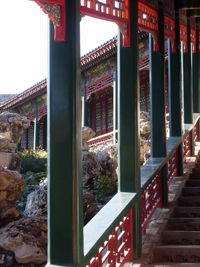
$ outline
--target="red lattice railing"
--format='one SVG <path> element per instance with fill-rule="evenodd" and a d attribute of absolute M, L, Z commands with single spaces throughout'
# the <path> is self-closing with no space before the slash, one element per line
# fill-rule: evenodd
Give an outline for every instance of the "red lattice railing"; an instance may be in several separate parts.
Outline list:
<path fill-rule="evenodd" d="M 173 178 L 174 177 L 178 175 L 178 147 L 175 152 L 173 154 L 171 158 L 169 159 L 168 164 L 168 184 L 170 183 Z"/>
<path fill-rule="evenodd" d="M 183 152 L 184 156 L 183 154 L 184 163 L 186 163 L 186 158 L 191 156 L 191 132 L 189 132 L 186 136 L 185 140 L 184 138 L 183 147 Z"/>
<path fill-rule="evenodd" d="M 197 141 L 198 143 L 198 139 L 199 127 L 199 121 L 195 124 L 194 129 L 194 141 L 195 145 Z"/>
<path fill-rule="evenodd" d="M 88 267 L 103 267 L 101 266 L 119 267 L 123 266 L 127 261 L 132 261 L 133 257 L 133 238 L 132 225 L 133 227 L 132 220 L 132 208 L 129 213 L 123 219 L 115 229 L 109 237 L 107 241 L 105 241 L 96 254 L 91 260 L 87 266 Z"/>
<path fill-rule="evenodd" d="M 146 226 L 150 220 L 156 208 L 161 208 L 162 206 L 162 200 L 161 181 L 161 171 L 160 171 L 151 182 L 143 193 L 141 198 L 142 212 L 142 219 L 141 217 L 142 223 L 142 232 L 144 236 L 146 233 Z"/>

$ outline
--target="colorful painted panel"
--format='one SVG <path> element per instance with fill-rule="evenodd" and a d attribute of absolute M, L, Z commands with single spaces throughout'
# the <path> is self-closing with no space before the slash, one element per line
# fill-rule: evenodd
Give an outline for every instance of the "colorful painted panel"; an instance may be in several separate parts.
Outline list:
<path fill-rule="evenodd" d="M 85 72 L 86 87 L 87 86 L 95 82 L 108 75 L 114 74 L 113 73 L 116 69 L 117 61 L 116 54 L 115 56 L 109 59 L 108 59 L 102 63 L 97 65 L 97 66 L 92 68 Z"/>
<path fill-rule="evenodd" d="M 155 9 L 141 2 L 139 2 L 138 7 L 138 21 L 139 25 L 138 25 L 140 29 L 151 33 L 154 39 L 155 46 L 155 50 L 158 50 L 159 46 L 158 41 L 158 11 Z"/>
<path fill-rule="evenodd" d="M 34 1 L 38 4 L 45 14 L 47 14 L 50 20 L 53 22 L 54 26 L 54 39 L 57 41 L 65 41 L 66 37 L 65 35 L 66 31 L 65 26 L 66 22 L 65 21 L 65 0 L 36 0 Z"/>

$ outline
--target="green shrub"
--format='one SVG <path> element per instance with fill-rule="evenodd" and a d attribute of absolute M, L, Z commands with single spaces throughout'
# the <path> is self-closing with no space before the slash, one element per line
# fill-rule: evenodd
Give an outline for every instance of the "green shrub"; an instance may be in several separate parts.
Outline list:
<path fill-rule="evenodd" d="M 40 149 L 39 151 L 39 149 L 35 151 L 31 150 L 24 150 L 20 152 L 19 153 L 19 154 L 22 159 L 22 173 L 25 173 L 29 171 L 37 173 L 40 172 L 46 172 L 47 164 L 47 152 L 44 150 Z"/>
<path fill-rule="evenodd" d="M 98 201 L 102 201 L 104 198 L 112 195 L 117 192 L 117 177 L 113 174 L 111 173 L 110 175 L 106 174 L 107 175 L 103 175 L 101 174 L 95 181 L 95 186 L 94 184 L 95 190 L 95 194 Z"/>
<path fill-rule="evenodd" d="M 28 159 L 26 158 L 33 158 L 37 159 L 46 158 L 47 160 L 47 154 L 46 150 L 42 149 L 38 149 L 35 151 L 31 150 L 33 149 L 28 149 L 26 150 L 20 151 L 19 153 L 20 157 L 24 159 L 24 158 Z"/>

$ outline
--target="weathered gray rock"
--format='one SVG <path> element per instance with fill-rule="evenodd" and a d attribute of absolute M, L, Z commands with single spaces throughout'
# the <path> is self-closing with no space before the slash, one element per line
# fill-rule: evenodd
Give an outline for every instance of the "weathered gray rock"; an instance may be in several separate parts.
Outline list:
<path fill-rule="evenodd" d="M 0 152 L 0 166 L 3 167 L 4 167 L 11 170 L 16 170 L 20 172 L 21 168 L 21 159 L 17 153 L 10 153 L 4 152 Z"/>
<path fill-rule="evenodd" d="M 4 249 L 4 250 L 13 252 L 15 256 L 16 261 L 21 264 L 33 263 L 34 264 L 41 264 L 47 261 L 47 220 L 44 218 L 38 218 L 28 217 L 26 218 L 22 218 L 19 220 L 10 223 L 6 226 L 0 229 L 0 248 Z"/>
<path fill-rule="evenodd" d="M 17 145 L 20 141 L 24 131 L 24 129 L 27 129 L 30 125 L 30 121 L 24 117 L 16 113 L 4 112 L 0 114 L 0 151 L 13 152 L 15 152 Z"/>
<path fill-rule="evenodd" d="M 84 192 L 83 193 L 83 210 L 84 222 L 85 224 L 91 219 L 94 217 L 98 210 L 98 202 L 95 200 L 94 195 L 91 195 L 93 194 L 87 191 L 86 191 Z"/>
<path fill-rule="evenodd" d="M 150 121 L 144 121 L 146 122 L 141 122 L 140 127 L 140 135 L 142 136 L 146 136 L 147 134 L 147 137 L 150 137 L 150 128 L 151 130 L 150 125 Z"/>
<path fill-rule="evenodd" d="M 107 154 L 109 153 L 103 150 L 101 152 L 100 150 L 97 154 L 97 157 L 102 168 L 106 169 L 107 167 L 107 163 L 110 158 L 109 154 Z"/>
<path fill-rule="evenodd" d="M 98 159 L 101 166 L 105 171 L 106 169 L 110 171 L 111 171 L 111 172 L 116 170 L 118 166 L 118 163 L 116 159 L 115 158 L 111 158 L 110 154 L 107 151 L 103 150 L 102 151 L 98 151 L 97 154 Z"/>
<path fill-rule="evenodd" d="M 88 141 L 94 137 L 96 133 L 90 128 L 85 126 L 83 127 L 82 128 L 82 140 L 87 142 Z"/>
<path fill-rule="evenodd" d="M 9 139 L 4 136 L 0 134 L 0 151 L 5 150 L 8 148 L 9 144 Z"/>
<path fill-rule="evenodd" d="M 47 179 L 44 179 L 46 180 L 42 182 L 36 190 L 32 192 L 28 195 L 25 209 L 24 214 L 25 216 L 32 217 L 46 217 L 47 215 Z"/>
<path fill-rule="evenodd" d="M 89 146 L 87 142 L 86 141 L 82 141 L 82 152 L 88 152 L 89 150 Z"/>
<path fill-rule="evenodd" d="M 146 161 L 150 156 L 147 155 L 150 155 L 150 142 L 149 140 L 145 140 L 141 139 L 140 142 L 140 163 L 141 165 L 145 163 Z"/>
<path fill-rule="evenodd" d="M 25 186 L 25 182 L 24 179 L 21 174 L 16 171 L 14 171 L 8 170 L 2 167 L 0 167 L 0 224 L 1 224 L 5 221 L 9 220 L 11 218 L 16 218 L 19 216 L 19 212 L 15 209 L 15 205 L 16 201 L 24 190 Z"/>
<path fill-rule="evenodd" d="M 84 152 L 82 156 L 82 171 L 83 187 L 87 187 L 91 188 L 93 187 L 94 179 L 99 176 L 101 170 L 101 166 L 98 160 L 98 158 L 96 154 L 92 152 Z"/>

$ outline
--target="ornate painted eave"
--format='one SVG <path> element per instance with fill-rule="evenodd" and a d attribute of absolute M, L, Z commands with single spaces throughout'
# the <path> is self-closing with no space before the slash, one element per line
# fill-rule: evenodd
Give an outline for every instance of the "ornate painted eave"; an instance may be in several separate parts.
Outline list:
<path fill-rule="evenodd" d="M 1 105 L 0 106 L 0 110 L 3 109 L 3 110 L 8 109 L 16 105 L 21 102 L 23 102 L 26 98 L 26 100 L 34 97 L 41 94 L 41 93 L 46 92 L 47 80 L 45 79 L 40 82 L 29 88 L 16 96 L 5 102 Z"/>
<path fill-rule="evenodd" d="M 81 72 L 85 71 L 101 62 L 114 55 L 116 55 L 117 51 L 117 37 L 115 37 L 110 40 L 93 50 L 82 57 L 81 58 Z M 46 90 L 47 83 L 45 78 L 44 80 L 31 87 L 25 91 L 16 96 L 11 99 L 0 105 L 0 109 L 7 109 L 14 106 L 28 98 L 32 97 Z M 147 37 L 147 33 L 140 31 L 139 32 L 139 39 L 140 41 Z M 143 67 L 144 68 L 144 64 L 142 63 L 141 63 Z M 147 66 L 145 63 L 145 66 L 148 67 L 148 63 Z"/>

